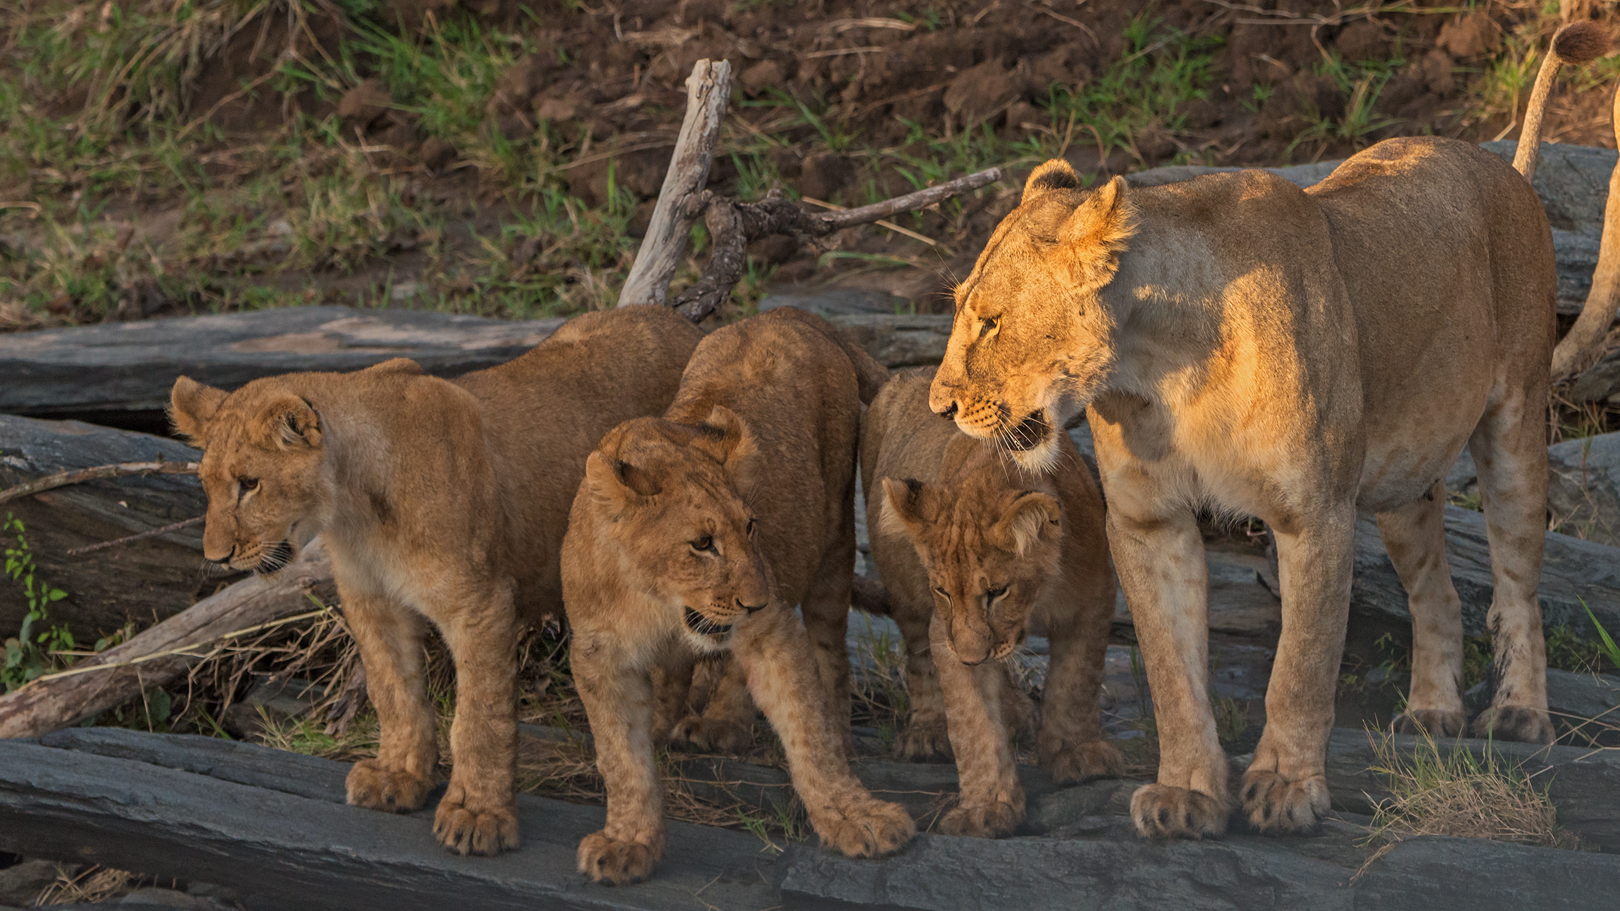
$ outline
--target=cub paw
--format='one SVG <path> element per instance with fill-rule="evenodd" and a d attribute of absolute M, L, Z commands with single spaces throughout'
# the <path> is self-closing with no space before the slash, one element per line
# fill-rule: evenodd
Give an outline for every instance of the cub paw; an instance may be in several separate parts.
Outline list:
<path fill-rule="evenodd" d="M 1225 830 L 1229 811 L 1223 798 L 1197 791 L 1158 784 L 1149 784 L 1138 788 L 1131 798 L 1131 815 L 1139 833 L 1145 837 L 1161 839 L 1176 838 L 1201 839 L 1206 836 L 1220 836 Z"/>
<path fill-rule="evenodd" d="M 751 749 L 754 741 L 752 727 L 734 722 L 697 716 L 688 716 L 675 724 L 670 733 L 670 745 L 676 749 L 702 753 L 741 754 Z"/>
<path fill-rule="evenodd" d="M 1464 730 L 1466 723 L 1465 716 L 1460 712 L 1436 710 L 1411 710 L 1396 717 L 1392 723 L 1392 730 L 1398 734 L 1426 735 L 1432 738 L 1448 738 L 1460 735 Z"/>
<path fill-rule="evenodd" d="M 440 844 L 450 851 L 462 855 L 494 856 L 504 851 L 517 849 L 520 844 L 518 821 L 513 807 L 474 809 L 463 803 L 453 802 L 447 798 L 440 802 L 435 815 L 434 834 Z"/>
<path fill-rule="evenodd" d="M 604 830 L 586 836 L 580 843 L 578 851 L 578 870 L 595 882 L 617 885 L 639 882 L 650 876 L 659 858 L 653 847 L 637 842 L 615 840 L 607 836 Z"/>
<path fill-rule="evenodd" d="M 402 770 L 387 768 L 374 759 L 366 759 L 354 764 L 346 778 L 346 797 L 349 804 L 363 808 L 395 813 L 410 813 L 422 808 L 434 783 L 425 777 Z"/>
<path fill-rule="evenodd" d="M 1491 737 L 1497 739 L 1546 744 L 1554 742 L 1555 732 L 1547 712 L 1523 706 L 1491 706 L 1475 718 L 1472 731 L 1476 737 Z"/>
<path fill-rule="evenodd" d="M 941 717 L 913 717 L 895 739 L 893 746 L 893 754 L 896 760 L 904 762 L 920 762 L 949 761 L 953 755 L 947 732 L 946 720 Z"/>
<path fill-rule="evenodd" d="M 1290 781 L 1274 771 L 1252 769 L 1245 774 L 1240 796 L 1242 806 L 1253 828 L 1265 834 L 1285 834 L 1306 832 L 1315 828 L 1319 820 L 1331 807 L 1325 776 L 1317 775 L 1298 781 Z"/>
<path fill-rule="evenodd" d="M 1024 818 L 1023 810 L 1009 802 L 997 801 L 985 804 L 960 805 L 946 813 L 939 822 L 938 829 L 941 834 L 993 839 L 1011 835 Z"/>
<path fill-rule="evenodd" d="M 1074 783 L 1102 777 L 1121 777 L 1124 767 L 1124 757 L 1115 744 L 1107 740 L 1094 740 L 1048 750 L 1041 750 L 1040 763 L 1058 784 Z"/>
<path fill-rule="evenodd" d="M 897 851 L 911 840 L 915 834 L 915 824 L 905 809 L 897 804 L 873 800 L 840 808 L 832 817 L 816 827 L 824 845 L 850 857 L 881 857 Z"/>

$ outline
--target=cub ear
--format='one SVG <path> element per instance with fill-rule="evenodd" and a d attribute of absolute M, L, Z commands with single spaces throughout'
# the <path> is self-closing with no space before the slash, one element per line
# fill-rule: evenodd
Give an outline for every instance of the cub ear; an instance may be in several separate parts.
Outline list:
<path fill-rule="evenodd" d="M 730 471 L 756 451 L 757 447 L 752 433 L 742 419 L 726 406 L 716 405 L 704 421 L 705 425 L 718 431 L 721 435 L 717 446 L 711 451 Z"/>
<path fill-rule="evenodd" d="M 1051 159 L 1034 168 L 1027 180 L 1023 192 L 1023 197 L 1026 201 L 1046 192 L 1062 189 L 1080 189 L 1080 180 L 1068 161 L 1060 159 Z"/>
<path fill-rule="evenodd" d="M 1001 542 L 1002 546 L 1024 556 L 1038 541 L 1055 539 L 1061 528 L 1060 511 L 1057 501 L 1047 494 L 1035 491 L 1026 491 L 1014 500 L 993 529 L 994 540 Z"/>
<path fill-rule="evenodd" d="M 299 396 L 288 394 L 275 399 L 261 410 L 258 417 L 255 437 L 260 445 L 283 450 L 316 449 L 320 447 L 323 434 L 320 425 L 320 416 L 313 406 L 306 400 Z"/>
<path fill-rule="evenodd" d="M 1118 267 L 1118 254 L 1126 250 L 1135 230 L 1135 209 L 1127 197 L 1126 185 L 1123 177 L 1116 177 L 1094 190 L 1065 221 L 1059 232 L 1059 243 L 1070 254 L 1077 280 L 1086 284 L 1096 285 L 1105 284 L 1112 279 Z"/>
<path fill-rule="evenodd" d="M 182 375 L 177 378 L 172 389 L 168 415 L 174 430 L 195 444 L 202 445 L 205 439 L 207 426 L 228 394 L 222 390 L 202 384 Z"/>
<path fill-rule="evenodd" d="M 384 361 L 366 368 L 362 372 L 376 374 L 422 375 L 424 371 L 420 364 L 409 358 L 399 357 Z"/>
<path fill-rule="evenodd" d="M 604 454 L 600 449 L 587 456 L 584 485 L 594 499 L 616 513 L 656 493 L 652 488 L 645 473 L 624 462 Z"/>
<path fill-rule="evenodd" d="M 882 494 L 878 518 L 878 528 L 886 534 L 905 537 L 914 541 L 919 537 L 924 522 L 921 508 L 921 497 L 924 487 L 923 483 L 915 479 L 886 478 L 881 479 Z"/>

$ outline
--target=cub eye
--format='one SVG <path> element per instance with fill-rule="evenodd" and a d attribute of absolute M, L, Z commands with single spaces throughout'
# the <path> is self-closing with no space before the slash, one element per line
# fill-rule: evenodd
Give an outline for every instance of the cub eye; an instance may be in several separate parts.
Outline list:
<path fill-rule="evenodd" d="M 933 590 L 934 593 L 948 601 L 949 601 L 949 594 L 941 587 L 935 587 Z"/>
<path fill-rule="evenodd" d="M 716 553 L 712 536 L 708 535 L 704 535 L 688 543 L 695 551 L 702 552 Z"/>
<path fill-rule="evenodd" d="M 999 598 L 1004 595 L 1005 595 L 1008 589 L 1006 585 L 994 587 L 987 590 L 987 596 L 992 600 Z"/>
<path fill-rule="evenodd" d="M 757 532 L 758 520 L 750 519 L 747 524 L 746 529 L 746 533 L 749 538 L 754 538 Z"/>
<path fill-rule="evenodd" d="M 245 477 L 237 479 L 241 494 L 245 494 L 251 492 L 257 489 L 259 485 L 259 480 L 255 478 L 250 478 Z"/>

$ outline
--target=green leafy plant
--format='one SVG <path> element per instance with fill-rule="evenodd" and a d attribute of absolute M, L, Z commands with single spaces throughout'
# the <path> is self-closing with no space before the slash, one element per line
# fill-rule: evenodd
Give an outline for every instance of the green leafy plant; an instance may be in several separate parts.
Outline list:
<path fill-rule="evenodd" d="M 6 520 L 0 531 L 9 536 L 15 534 L 16 545 L 5 547 L 5 571 L 10 580 L 21 584 L 28 609 L 17 636 L 5 641 L 5 664 L 0 679 L 8 692 L 16 689 L 52 669 L 55 662 L 52 652 L 75 649 L 75 640 L 66 625 L 47 625 L 49 621 L 49 605 L 66 597 L 66 592 L 50 585 L 37 576 L 35 560 L 25 536 L 23 522 L 8 511 Z"/>

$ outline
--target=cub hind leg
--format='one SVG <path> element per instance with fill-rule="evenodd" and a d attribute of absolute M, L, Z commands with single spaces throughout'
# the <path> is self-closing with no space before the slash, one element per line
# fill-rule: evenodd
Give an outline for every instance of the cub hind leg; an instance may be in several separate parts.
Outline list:
<path fill-rule="evenodd" d="M 944 695 L 936 671 L 929 635 L 932 612 L 932 604 L 916 604 L 902 600 L 899 595 L 891 594 L 890 601 L 892 618 L 900 629 L 906 652 L 906 682 L 909 699 L 909 713 L 905 726 L 895 737 L 893 752 L 896 759 L 910 762 L 949 761 L 953 755 L 947 731 L 947 714 Z"/>
<path fill-rule="evenodd" d="M 1533 367 L 1526 388 L 1490 406 L 1469 444 L 1477 466 L 1491 556 L 1494 594 L 1486 620 L 1492 641 L 1495 690 L 1491 706 L 1474 719 L 1474 734 L 1537 743 L 1550 743 L 1555 738 L 1547 707 L 1545 649 L 1537 591 L 1545 542 L 1545 517 L 1548 470 L 1544 408 L 1547 391 L 1547 373 Z"/>
<path fill-rule="evenodd" d="M 1065 591 L 1056 596 L 1062 600 L 1062 608 L 1046 610 L 1051 662 L 1042 697 L 1041 720 L 1036 746 L 1040 763 L 1059 784 L 1121 775 L 1125 760 L 1117 747 L 1107 739 L 1101 724 L 1101 693 L 1105 669 L 1107 641 L 1114 605 L 1114 586 L 1105 561 L 1106 584 L 1094 584 L 1091 591 Z"/>
<path fill-rule="evenodd" d="M 1445 551 L 1444 521 L 1445 487 L 1443 480 L 1437 481 L 1423 497 L 1401 509 L 1379 514 L 1376 520 L 1386 549 L 1408 596 L 1413 626 L 1413 662 L 1411 687 L 1406 710 L 1393 721 L 1397 733 L 1425 733 L 1436 738 L 1461 735 L 1466 722 L 1461 693 L 1463 636 L 1460 600 L 1454 588 Z"/>
<path fill-rule="evenodd" d="M 702 689 L 706 695 L 701 712 L 689 713 L 676 723 L 668 736 L 673 745 L 699 752 L 738 754 L 746 752 L 753 746 L 756 709 L 748 691 L 746 678 L 740 665 L 732 655 L 726 654 L 707 661 L 699 662 L 693 673 L 701 679 L 694 682 L 693 690 Z"/>

